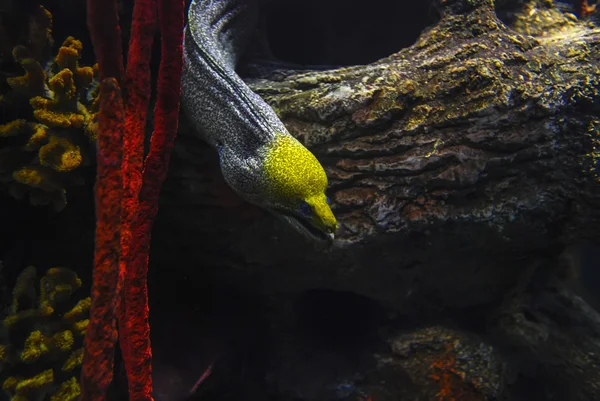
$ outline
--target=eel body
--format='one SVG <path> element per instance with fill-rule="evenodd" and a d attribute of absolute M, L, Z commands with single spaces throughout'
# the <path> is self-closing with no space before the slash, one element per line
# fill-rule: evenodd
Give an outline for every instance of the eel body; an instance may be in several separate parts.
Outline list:
<path fill-rule="evenodd" d="M 246 200 L 268 210 L 311 238 L 332 241 L 337 227 L 337 222 L 331 210 L 326 196 L 327 178 L 324 170 L 313 154 L 292 136 L 270 106 L 247 86 L 235 71 L 239 56 L 246 47 L 258 19 L 257 5 L 247 0 L 193 0 L 188 11 L 188 21 L 184 34 L 184 66 L 182 80 L 182 108 L 195 130 L 210 144 L 217 149 L 224 178 L 231 187 Z"/>

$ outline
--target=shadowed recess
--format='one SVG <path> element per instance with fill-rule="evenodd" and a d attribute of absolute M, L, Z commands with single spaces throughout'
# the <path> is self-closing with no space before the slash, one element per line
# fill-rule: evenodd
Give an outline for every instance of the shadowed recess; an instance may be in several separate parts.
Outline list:
<path fill-rule="evenodd" d="M 324 347 L 354 350 L 370 345 L 377 341 L 377 324 L 383 319 L 384 313 L 380 305 L 376 302 L 366 297 L 351 292 L 324 290 L 311 290 L 305 292 L 299 299 L 296 306 L 298 315 L 298 321 L 302 331 L 317 343 Z"/>
<path fill-rule="evenodd" d="M 431 1 L 399 1 L 373 0 L 368 3 L 354 3 L 341 0 L 275 0 L 267 10 L 266 23 L 267 38 L 273 55 L 283 61 L 300 64 L 317 65 L 345 65 L 368 64 L 412 45 L 426 27 L 433 25 L 439 18 L 438 11 Z"/>

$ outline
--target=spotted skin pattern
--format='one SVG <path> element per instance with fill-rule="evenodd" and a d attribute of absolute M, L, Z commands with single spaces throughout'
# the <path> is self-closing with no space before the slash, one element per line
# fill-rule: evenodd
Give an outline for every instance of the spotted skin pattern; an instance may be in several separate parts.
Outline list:
<path fill-rule="evenodd" d="M 292 205 L 294 210 L 301 210 L 303 201 L 308 205 L 308 212 L 303 212 L 312 217 L 312 225 L 329 234 L 335 233 L 337 226 L 337 221 L 331 210 L 325 193 L 328 183 L 327 177 L 322 167 L 314 155 L 292 136 L 283 134 L 277 136 L 267 150 L 263 168 L 266 175 L 268 184 L 267 191 L 267 196 L 278 199 L 278 203 Z"/>
<path fill-rule="evenodd" d="M 198 133 L 210 144 L 218 150 L 222 174 L 229 186 L 243 198 L 269 211 L 289 224 L 300 232 L 316 240 L 332 241 L 338 225 L 326 198 L 327 179 L 325 171 L 314 155 L 292 136 L 270 106 L 247 86 L 234 70 L 239 54 L 246 45 L 258 20 L 257 9 L 254 0 L 193 0 L 189 6 L 188 21 L 184 34 L 184 66 L 182 78 L 182 109 Z"/>

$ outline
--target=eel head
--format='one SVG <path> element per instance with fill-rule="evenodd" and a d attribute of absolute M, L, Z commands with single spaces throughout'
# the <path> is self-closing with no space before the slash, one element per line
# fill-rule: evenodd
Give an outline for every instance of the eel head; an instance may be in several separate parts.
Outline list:
<path fill-rule="evenodd" d="M 328 183 L 325 171 L 315 156 L 290 134 L 276 134 L 274 141 L 265 150 L 263 170 L 266 203 L 265 207 L 299 231 L 311 238 L 323 241 L 333 241 L 337 228 L 337 221 L 331 209 L 329 200 L 325 193 Z"/>
<path fill-rule="evenodd" d="M 314 155 L 289 133 L 276 133 L 274 138 L 258 152 L 242 160 L 232 152 L 228 152 L 226 148 L 219 151 L 223 174 L 229 185 L 248 201 L 264 208 L 293 227 L 302 234 L 314 240 L 332 242 L 338 226 L 337 221 L 331 209 L 329 200 L 325 193 L 328 183 L 325 171 Z"/>

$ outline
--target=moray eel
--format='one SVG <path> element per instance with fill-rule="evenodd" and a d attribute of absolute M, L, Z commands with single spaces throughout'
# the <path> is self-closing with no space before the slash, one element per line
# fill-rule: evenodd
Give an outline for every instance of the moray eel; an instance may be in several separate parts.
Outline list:
<path fill-rule="evenodd" d="M 218 151 L 222 173 L 228 185 L 244 199 L 267 210 L 288 223 L 302 233 L 314 239 L 332 242 L 338 225 L 325 193 L 328 183 L 325 171 L 314 155 L 289 133 L 272 108 L 246 85 L 235 70 L 239 55 L 246 46 L 257 20 L 257 6 L 249 0 L 193 0 L 189 6 L 188 19 L 184 34 L 184 64 L 182 80 L 182 109 L 198 133 Z"/>

